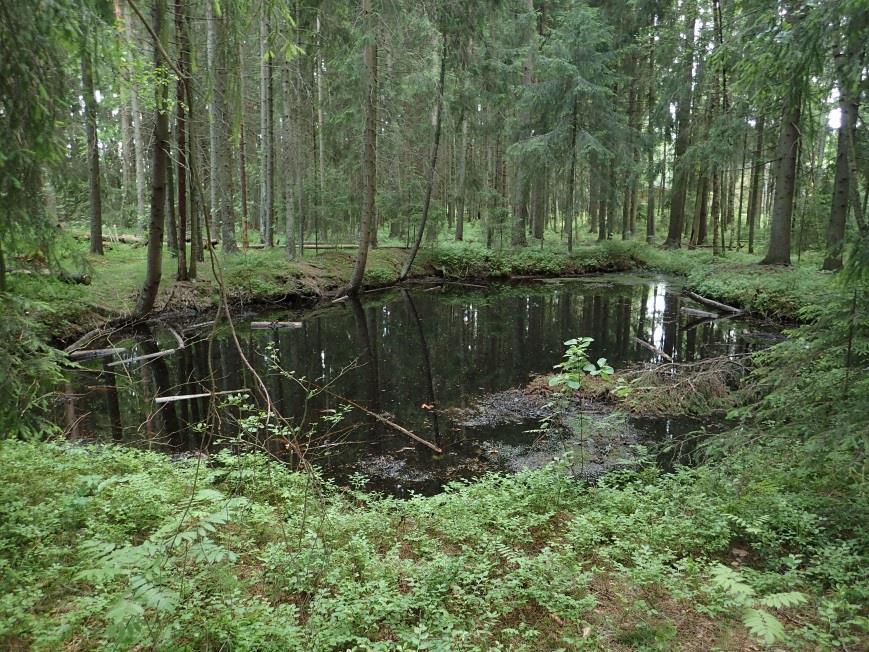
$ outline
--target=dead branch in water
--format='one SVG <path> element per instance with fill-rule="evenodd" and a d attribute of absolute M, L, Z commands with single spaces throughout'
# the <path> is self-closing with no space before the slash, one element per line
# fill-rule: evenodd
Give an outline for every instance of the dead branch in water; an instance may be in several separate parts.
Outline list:
<path fill-rule="evenodd" d="M 671 363 L 673 362 L 673 358 L 662 350 L 647 342 L 635 336 L 635 341 L 642 346 L 647 349 Z"/>
<path fill-rule="evenodd" d="M 683 290 L 683 294 L 694 301 L 721 311 L 737 314 L 741 314 L 743 310 L 719 302 L 702 296 L 689 290 Z"/>

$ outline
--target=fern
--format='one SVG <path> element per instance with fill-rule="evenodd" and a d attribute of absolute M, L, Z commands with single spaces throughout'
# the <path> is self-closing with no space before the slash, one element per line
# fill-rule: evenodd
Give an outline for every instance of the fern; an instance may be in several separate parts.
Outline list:
<path fill-rule="evenodd" d="M 785 632 L 782 623 L 776 618 L 764 610 L 753 608 L 747 608 L 744 613 L 743 618 L 743 623 L 753 636 L 764 642 L 765 644 L 770 645 L 785 638 Z"/>

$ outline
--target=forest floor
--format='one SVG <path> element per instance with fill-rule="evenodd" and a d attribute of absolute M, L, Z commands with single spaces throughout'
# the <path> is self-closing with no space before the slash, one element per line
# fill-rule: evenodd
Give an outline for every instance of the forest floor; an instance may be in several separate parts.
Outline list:
<path fill-rule="evenodd" d="M 713 439 L 706 463 L 665 473 L 650 461 L 585 485 L 564 472 L 572 461 L 561 458 L 545 469 L 455 483 L 440 495 L 404 500 L 368 493 L 363 478 L 344 487 L 310 474 L 296 473 L 256 452 L 176 460 L 160 454 L 121 447 L 0 441 L 0 649 L 508 650 L 862 650 L 869 641 L 865 461 L 865 377 L 849 372 L 851 356 L 865 350 L 865 321 L 846 316 L 851 300 L 813 258 L 791 268 L 761 268 L 756 257 L 732 252 L 718 260 L 707 250 L 665 252 L 641 243 L 582 244 L 573 255 L 546 250 L 490 251 L 471 245 L 446 245 L 422 255 L 414 274 L 464 282 L 644 269 L 681 276 L 698 293 L 773 319 L 803 322 L 788 341 L 759 356 L 749 384 L 731 406 L 740 425 Z M 15 279 L 55 338 L 72 335 L 130 310 L 142 275 L 144 251 L 116 245 L 104 259 L 91 259 L 92 285 L 80 286 L 25 277 Z M 280 252 L 254 251 L 229 258 L 223 267 L 227 297 L 233 305 L 271 301 L 314 303 L 327 297 L 349 277 L 353 254 L 335 251 L 289 263 Z M 213 277 L 206 271 L 189 296 L 168 282 L 161 292 L 161 311 L 214 310 L 218 297 Z M 395 283 L 403 251 L 375 250 L 365 284 L 370 289 Z M 583 392 L 610 391 L 588 383 Z"/>

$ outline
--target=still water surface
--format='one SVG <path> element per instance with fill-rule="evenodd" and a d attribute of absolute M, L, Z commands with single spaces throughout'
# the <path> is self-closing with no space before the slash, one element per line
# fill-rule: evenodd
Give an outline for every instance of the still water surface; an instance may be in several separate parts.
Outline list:
<path fill-rule="evenodd" d="M 518 400 L 511 418 L 483 418 L 488 407 L 476 409 L 476 420 L 460 413 L 487 398 L 495 407 L 517 402 L 517 392 L 492 400 L 490 394 L 526 385 L 535 375 L 548 372 L 561 359 L 567 338 L 592 336 L 591 358 L 606 357 L 615 369 L 638 363 L 660 362 L 660 356 L 637 342 L 639 337 L 680 362 L 748 352 L 767 341 L 758 324 L 743 320 L 705 321 L 690 312 L 700 307 L 679 295 L 679 285 L 665 278 L 614 275 L 480 289 L 452 286 L 375 294 L 326 309 L 290 314 L 286 310 L 236 316 L 236 329 L 243 353 L 262 376 L 279 413 L 316 431 L 307 455 L 330 477 L 344 483 L 356 472 L 369 477 L 373 488 L 397 494 L 437 492 L 446 482 L 494 470 L 508 470 L 545 463 L 565 447 L 565 442 L 542 441 L 539 433 L 529 433 L 540 417 Z M 211 327 L 188 330 L 190 324 L 175 324 L 186 346 L 167 356 L 109 368 L 110 360 L 87 362 L 74 379 L 64 417 L 80 439 L 112 438 L 142 446 L 178 452 L 238 444 L 237 410 L 222 410 L 221 421 L 198 427 L 209 415 L 209 399 L 202 398 L 157 405 L 154 397 L 251 388 L 255 383 L 225 325 L 210 342 Z M 597 438 L 586 451 L 591 462 L 618 458 L 629 444 L 676 436 L 695 425 L 667 420 L 624 421 L 614 426 L 593 409 L 588 423 L 598 422 Z M 390 419 L 444 449 L 441 456 L 355 409 L 338 424 L 316 426 L 317 421 L 344 404 L 338 394 Z M 175 337 L 165 327 L 111 344 L 130 347 L 126 358 L 178 347 Z M 268 355 L 277 356 L 283 369 L 331 388 L 308 403 L 299 384 L 268 367 Z M 299 329 L 253 330 L 250 321 L 302 320 Z M 286 448 L 274 440 L 266 444 L 272 452 L 286 457 Z"/>

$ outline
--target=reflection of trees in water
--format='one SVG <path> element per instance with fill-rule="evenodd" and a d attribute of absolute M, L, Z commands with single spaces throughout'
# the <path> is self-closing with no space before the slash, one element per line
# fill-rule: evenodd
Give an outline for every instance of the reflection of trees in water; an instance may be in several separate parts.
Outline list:
<path fill-rule="evenodd" d="M 420 317 L 412 297 L 408 291 L 404 290 L 403 294 L 411 315 L 415 323 L 418 334 L 423 363 L 424 372 L 426 377 L 426 383 L 428 403 L 433 408 L 428 411 L 431 420 L 433 432 L 433 440 L 439 447 L 441 444 L 441 435 L 438 418 L 438 406 L 429 348 L 425 336 Z"/>
<path fill-rule="evenodd" d="M 380 401 L 380 383 L 379 368 L 368 325 L 368 321 L 363 307 L 358 297 L 353 297 L 347 302 L 351 310 L 355 325 L 356 347 L 360 355 L 359 362 L 366 379 L 367 394 L 366 407 L 373 412 L 378 413 L 382 412 Z M 379 422 L 372 417 L 368 417 L 371 430 L 375 433 L 379 432 Z"/>

